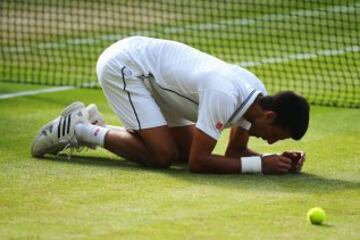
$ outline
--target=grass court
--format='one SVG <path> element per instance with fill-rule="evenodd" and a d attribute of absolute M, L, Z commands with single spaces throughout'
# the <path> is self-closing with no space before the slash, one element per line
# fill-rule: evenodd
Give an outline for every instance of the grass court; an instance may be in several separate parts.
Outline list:
<path fill-rule="evenodd" d="M 87 103 L 96 102 L 110 124 L 120 124 L 108 106 L 100 90 L 84 89 L 67 91 L 0 100 L 1 117 L 0 122 L 0 221 L 0 239 L 7 239 L 277 239 L 359 239 L 360 207 L 358 203 L 360 196 L 360 152 L 358 146 L 360 135 L 359 109 L 353 109 L 312 106 L 310 128 L 302 142 L 284 141 L 271 146 L 256 139 L 250 141 L 250 147 L 263 152 L 275 152 L 287 149 L 302 149 L 306 151 L 307 157 L 302 174 L 294 175 L 274 176 L 190 174 L 185 164 L 176 165 L 167 170 L 155 170 L 145 169 L 102 150 L 75 153 L 69 161 L 66 156 L 50 157 L 39 160 L 30 157 L 30 144 L 37 131 L 44 123 L 58 115 L 64 106 L 78 99 Z M 307 209 L 319 205 L 326 210 L 328 217 L 324 226 L 310 225 L 306 220 Z M 227 131 L 214 151 L 223 154 L 227 141 Z M 11 89 L 13 84 L 2 84 L 0 89 Z M 16 84 L 14 88 L 19 91 L 21 87 L 28 90 L 28 86 Z"/>
<path fill-rule="evenodd" d="M 235 1 L 221 1 L 201 0 L 192 2 L 192 8 L 181 10 L 189 1 L 166 0 L 162 1 L 119 1 L 119 6 L 113 1 L 22 1 L 2 0 L 0 12 L 0 114 L 0 239 L 228 239 L 336 239 L 343 240 L 360 239 L 360 123 L 359 22 L 360 2 L 355 0 L 307 1 L 265 0 L 243 1 L 241 5 Z M 105 47 L 116 40 L 127 35 L 145 35 L 179 40 L 230 62 L 245 66 L 263 80 L 270 93 L 288 88 L 302 93 L 313 103 L 330 106 L 339 105 L 353 108 L 327 107 L 312 104 L 309 129 L 303 140 L 297 142 L 289 140 L 270 146 L 258 139 L 251 139 L 249 146 L 260 152 L 278 152 L 297 149 L 306 151 L 307 159 L 300 175 L 222 175 L 189 173 L 186 164 L 177 164 L 166 170 L 145 169 L 101 149 L 75 152 L 70 160 L 64 155 L 35 159 L 30 156 L 30 145 L 39 128 L 48 121 L 58 116 L 64 107 L 74 101 L 80 100 L 87 104 L 96 103 L 109 124 L 122 125 L 108 106 L 100 89 L 79 89 L 3 99 L 3 95 L 50 88 L 46 85 L 79 85 L 96 82 L 95 67 L 97 57 Z M 327 213 L 325 224 L 320 226 L 310 225 L 306 219 L 307 210 L 316 206 L 324 208 Z M 228 134 L 226 130 L 214 151 L 220 154 L 225 152 Z"/>

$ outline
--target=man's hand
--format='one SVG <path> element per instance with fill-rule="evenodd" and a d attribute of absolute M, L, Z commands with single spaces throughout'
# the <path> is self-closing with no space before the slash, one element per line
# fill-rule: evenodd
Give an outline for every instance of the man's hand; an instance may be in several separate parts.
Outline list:
<path fill-rule="evenodd" d="M 302 167 L 305 160 L 305 153 L 302 151 L 285 151 L 280 155 L 291 159 L 292 163 L 291 162 L 291 167 L 289 171 L 291 172 L 295 172 L 296 173 L 300 172 Z"/>
<path fill-rule="evenodd" d="M 272 155 L 267 155 L 262 157 L 262 172 L 266 174 L 284 174 L 289 172 L 292 166 L 292 161 L 289 157 L 275 154 L 270 154 Z"/>

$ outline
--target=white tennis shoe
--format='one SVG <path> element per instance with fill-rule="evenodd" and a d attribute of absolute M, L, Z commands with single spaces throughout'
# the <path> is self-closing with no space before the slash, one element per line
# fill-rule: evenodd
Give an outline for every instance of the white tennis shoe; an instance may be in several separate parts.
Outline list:
<path fill-rule="evenodd" d="M 86 106 L 86 111 L 88 112 L 88 118 L 91 124 L 105 127 L 105 123 L 103 115 L 100 112 L 97 107 L 97 106 L 93 103 Z M 63 116 L 67 115 L 67 114 L 75 109 L 77 109 L 85 106 L 84 103 L 78 101 L 76 102 L 75 102 L 66 107 L 61 114 Z"/>
<path fill-rule="evenodd" d="M 90 104 L 86 107 L 87 113 L 88 111 L 89 120 L 91 123 L 91 124 L 105 127 L 105 122 L 103 116 L 100 112 L 95 104 Z"/>
<path fill-rule="evenodd" d="M 84 104 L 80 102 L 75 102 L 66 107 L 60 116 L 43 126 L 33 141 L 31 149 L 31 153 L 33 157 L 42 157 L 46 154 L 56 154 L 63 150 L 67 148 L 77 148 L 81 146 L 75 135 L 75 125 L 79 123 L 89 123 L 89 115 L 86 109 Z"/>

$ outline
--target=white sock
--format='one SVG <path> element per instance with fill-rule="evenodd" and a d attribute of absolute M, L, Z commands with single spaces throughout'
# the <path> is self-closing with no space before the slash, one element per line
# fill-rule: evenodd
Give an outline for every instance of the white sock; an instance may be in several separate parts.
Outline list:
<path fill-rule="evenodd" d="M 78 123 L 75 127 L 75 134 L 78 140 L 81 142 L 91 145 L 99 146 L 103 147 L 104 145 L 105 136 L 106 134 L 110 129 L 103 127 L 95 125 L 90 124 Z"/>

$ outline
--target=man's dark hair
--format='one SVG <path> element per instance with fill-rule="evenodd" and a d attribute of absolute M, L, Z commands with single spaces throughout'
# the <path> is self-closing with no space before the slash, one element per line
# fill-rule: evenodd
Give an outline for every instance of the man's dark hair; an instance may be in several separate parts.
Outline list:
<path fill-rule="evenodd" d="M 301 139 L 307 130 L 309 122 L 309 114 L 310 106 L 305 98 L 291 91 L 283 91 L 271 96 L 260 97 L 259 102 L 260 106 L 265 110 L 273 111 L 278 115 L 273 123 L 273 124 L 282 128 L 283 129 L 290 131 L 292 139 L 298 140 Z"/>

